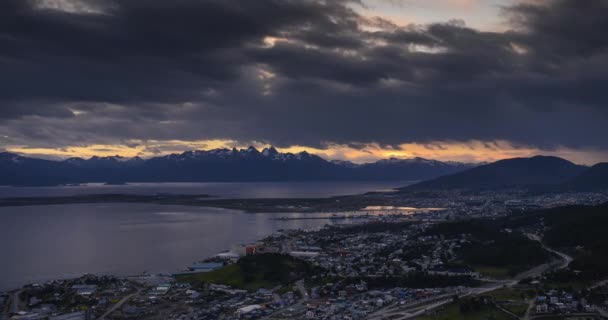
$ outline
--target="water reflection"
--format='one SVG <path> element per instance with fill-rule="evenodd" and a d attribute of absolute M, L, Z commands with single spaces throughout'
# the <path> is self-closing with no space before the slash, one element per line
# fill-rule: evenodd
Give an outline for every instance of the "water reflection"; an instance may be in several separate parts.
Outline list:
<path fill-rule="evenodd" d="M 3 256 L 0 265 L 0 290 L 14 287 L 27 283 L 65 277 L 72 277 L 87 273 L 103 273 L 123 275 L 145 272 L 174 272 L 189 265 L 194 261 L 229 249 L 231 245 L 256 241 L 280 229 L 317 228 L 326 224 L 341 223 L 332 219 L 278 221 L 271 219 L 279 216 L 302 217 L 302 214 L 250 214 L 232 210 L 179 206 L 163 206 L 151 204 L 77 204 L 65 205 L 0 208 L 0 243 L 4 244 Z"/>

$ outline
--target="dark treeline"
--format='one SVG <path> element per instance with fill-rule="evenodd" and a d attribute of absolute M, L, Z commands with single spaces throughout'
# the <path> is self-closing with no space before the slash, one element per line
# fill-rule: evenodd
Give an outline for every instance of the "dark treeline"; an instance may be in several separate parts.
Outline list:
<path fill-rule="evenodd" d="M 608 276 L 608 235 L 606 231 L 608 227 L 608 203 L 597 206 L 567 206 L 516 215 L 497 220 L 495 223 L 503 227 L 514 228 L 525 228 L 529 226 L 544 226 L 546 230 L 543 240 L 548 246 L 562 249 L 572 254 L 575 260 L 570 264 L 570 268 L 579 271 L 577 278 L 588 280 L 599 279 Z"/>
<path fill-rule="evenodd" d="M 511 275 L 515 274 L 535 266 L 549 261 L 551 257 L 549 253 L 545 251 L 539 243 L 531 240 L 521 233 L 517 232 L 509 232 L 498 222 L 494 220 L 484 219 L 471 220 L 438 224 L 434 226 L 425 232 L 426 235 L 442 236 L 448 238 L 453 238 L 464 234 L 468 235 L 471 241 L 462 247 L 459 251 L 461 258 L 465 264 L 471 265 L 508 268 Z"/>
<path fill-rule="evenodd" d="M 237 263 L 241 270 L 244 281 L 248 282 L 256 280 L 261 281 L 265 281 L 275 283 L 288 283 L 297 280 L 298 278 L 311 276 L 321 271 L 318 267 L 315 267 L 303 260 L 292 257 L 288 255 L 278 254 L 262 254 L 242 257 Z"/>

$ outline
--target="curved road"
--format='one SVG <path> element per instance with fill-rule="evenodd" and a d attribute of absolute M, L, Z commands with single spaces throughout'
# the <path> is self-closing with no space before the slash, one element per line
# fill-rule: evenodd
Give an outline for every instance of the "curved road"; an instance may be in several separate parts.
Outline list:
<path fill-rule="evenodd" d="M 109 309 L 101 316 L 97 319 L 101 320 L 105 320 L 105 316 L 106 317 L 119 308 L 126 302 L 132 298 L 133 297 L 139 294 L 142 290 L 143 289 L 138 289 L 136 292 L 124 297 Z"/>
<path fill-rule="evenodd" d="M 412 304 L 400 307 L 384 309 L 371 314 L 365 319 L 372 320 L 376 320 L 390 318 L 393 320 L 401 320 L 410 319 L 423 314 L 431 310 L 442 306 L 451 302 L 452 298 L 439 301 L 434 300 L 433 303 L 423 306 L 419 306 L 413 307 Z M 533 277 L 541 274 L 554 266 L 554 264 L 548 263 L 529 270 L 518 275 L 513 279 L 495 282 L 491 285 L 484 287 L 472 288 L 467 292 L 459 295 L 459 297 L 463 297 L 471 295 L 477 295 L 493 291 L 505 287 L 511 287 L 515 285 L 522 279 L 529 277 Z M 567 267 L 574 258 L 564 253 L 548 247 L 542 243 L 541 239 L 537 235 L 527 234 L 530 239 L 539 242 L 544 249 L 559 256 L 563 261 L 554 269 L 563 269 Z"/>
<path fill-rule="evenodd" d="M 559 256 L 563 261 L 562 262 L 556 269 L 563 269 L 567 267 L 573 260 L 574 259 L 570 256 L 564 253 L 548 247 L 544 244 L 543 245 L 542 240 L 538 235 L 532 234 L 526 234 L 530 240 L 538 241 L 542 247 L 544 249 Z"/>

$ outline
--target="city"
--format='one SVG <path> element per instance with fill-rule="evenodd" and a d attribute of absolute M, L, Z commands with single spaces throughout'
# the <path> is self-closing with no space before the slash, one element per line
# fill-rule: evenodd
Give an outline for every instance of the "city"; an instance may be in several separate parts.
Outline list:
<path fill-rule="evenodd" d="M 514 204 L 511 193 L 494 192 L 481 195 L 432 201 L 426 200 L 416 203 L 445 208 L 431 210 L 369 206 L 360 211 L 332 217 L 345 222 L 311 230 L 284 230 L 253 243 L 233 245 L 229 250 L 207 258 L 179 272 L 165 275 L 144 274 L 126 277 L 86 275 L 80 278 L 27 285 L 20 290 L 6 293 L 1 297 L 7 319 L 121 319 L 136 318 L 157 319 L 406 319 L 418 317 L 422 319 L 444 319 L 451 312 L 488 314 L 497 319 L 529 319 L 546 315 L 571 315 L 594 318 L 606 314 L 608 305 L 608 287 L 605 282 L 559 281 L 555 279 L 579 272 L 568 267 L 574 258 L 540 243 L 546 228 L 542 219 L 513 227 L 498 227 L 496 221 L 533 216 L 535 212 L 571 205 L 607 202 L 608 193 L 554 194 L 527 198 Z M 498 256 L 489 255 L 486 250 L 496 251 Z M 509 246 L 517 246 L 517 254 Z"/>
<path fill-rule="evenodd" d="M 0 320 L 608 320 L 608 94 L 608 0 L 0 0 Z"/>

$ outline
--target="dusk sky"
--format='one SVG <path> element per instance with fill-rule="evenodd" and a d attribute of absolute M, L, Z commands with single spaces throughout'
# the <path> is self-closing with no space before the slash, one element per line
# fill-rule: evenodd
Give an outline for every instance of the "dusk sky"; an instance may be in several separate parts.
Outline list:
<path fill-rule="evenodd" d="M 40 157 L 102 156 L 115 155 L 148 157 L 194 149 L 274 145 L 282 151 L 305 150 L 329 158 L 363 162 L 389 157 L 423 157 L 441 160 L 484 161 L 539 154 L 556 155 L 586 165 L 608 160 L 608 0 L 600 0 L 244 0 L 0 0 L 0 149 Z"/>

